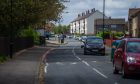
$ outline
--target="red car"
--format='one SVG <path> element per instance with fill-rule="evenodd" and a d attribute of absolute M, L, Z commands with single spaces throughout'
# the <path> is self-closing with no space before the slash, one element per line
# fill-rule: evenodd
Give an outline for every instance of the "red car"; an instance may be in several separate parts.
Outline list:
<path fill-rule="evenodd" d="M 115 51 L 114 56 L 114 60 L 113 64 L 114 68 L 113 73 L 115 74 L 119 73 L 120 70 L 122 73 L 122 77 L 127 77 L 129 75 L 136 74 L 140 74 L 140 38 L 124 38 L 126 39 L 122 39 L 121 43 L 120 43 Z"/>

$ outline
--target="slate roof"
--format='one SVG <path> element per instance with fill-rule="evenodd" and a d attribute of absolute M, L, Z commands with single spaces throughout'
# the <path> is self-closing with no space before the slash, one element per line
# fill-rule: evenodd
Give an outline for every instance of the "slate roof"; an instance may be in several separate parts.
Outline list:
<path fill-rule="evenodd" d="M 83 19 L 87 18 L 99 10 L 96 10 L 96 11 L 89 13 L 86 14 L 82 16 L 80 16 L 73 20 L 72 22 L 78 21 Z"/>
<path fill-rule="evenodd" d="M 140 8 L 130 8 L 129 11 L 129 18 L 136 15 L 136 14 L 140 12 Z"/>

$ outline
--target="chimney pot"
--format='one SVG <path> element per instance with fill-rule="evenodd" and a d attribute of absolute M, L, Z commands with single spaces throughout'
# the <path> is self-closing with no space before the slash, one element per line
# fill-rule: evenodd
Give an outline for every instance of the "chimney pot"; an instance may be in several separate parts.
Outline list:
<path fill-rule="evenodd" d="M 94 11 L 95 13 L 95 8 L 91 9 L 92 14 Z"/>
<path fill-rule="evenodd" d="M 80 14 L 78 14 L 78 17 L 80 17 Z"/>

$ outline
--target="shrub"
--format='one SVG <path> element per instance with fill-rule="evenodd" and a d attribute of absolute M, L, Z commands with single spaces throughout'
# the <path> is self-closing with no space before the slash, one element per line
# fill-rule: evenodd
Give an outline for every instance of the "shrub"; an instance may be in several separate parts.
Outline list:
<path fill-rule="evenodd" d="M 40 42 L 39 43 L 39 38 L 40 34 L 34 29 L 30 27 L 26 28 L 28 29 L 24 29 L 20 31 L 19 36 L 20 37 L 33 37 L 34 38 L 34 42 L 35 44 L 39 44 Z"/>
<path fill-rule="evenodd" d="M 104 33 L 104 37 L 105 39 L 110 38 L 110 32 L 105 31 Z M 95 35 L 103 38 L 103 32 L 99 32 L 99 33 Z"/>
<path fill-rule="evenodd" d="M 8 59 L 8 57 L 3 55 L 0 55 L 0 63 L 2 63 Z"/>

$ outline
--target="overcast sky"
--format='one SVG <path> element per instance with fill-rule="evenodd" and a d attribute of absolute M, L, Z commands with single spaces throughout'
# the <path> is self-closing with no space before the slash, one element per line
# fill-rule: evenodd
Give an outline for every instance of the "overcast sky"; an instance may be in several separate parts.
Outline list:
<path fill-rule="evenodd" d="M 60 23 L 67 25 L 77 17 L 77 15 L 82 13 L 83 12 L 88 11 L 86 10 L 91 10 L 93 8 L 102 12 L 103 8 L 103 0 L 70 0 L 70 2 L 65 3 L 66 7 L 68 7 L 64 10 L 65 14 L 64 12 L 62 16 L 63 17 L 63 21 Z M 113 18 L 125 18 L 127 21 L 128 13 L 128 9 L 131 8 L 140 8 L 140 0 L 105 0 L 105 6 L 106 6 L 105 10 L 105 14 L 109 17 L 111 16 Z"/>

